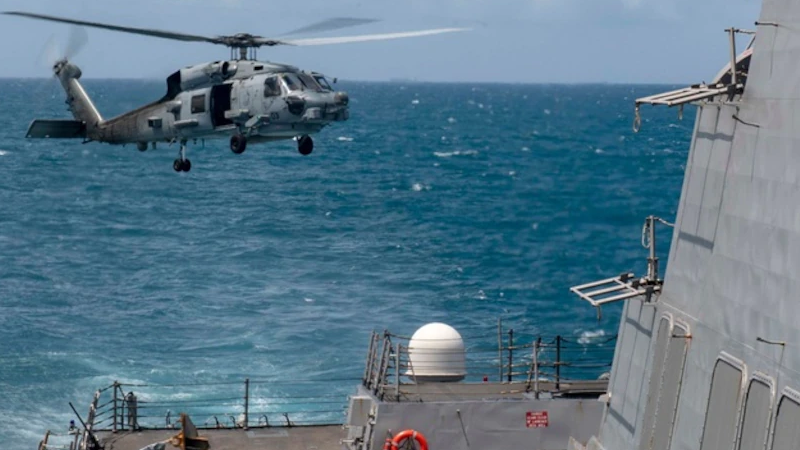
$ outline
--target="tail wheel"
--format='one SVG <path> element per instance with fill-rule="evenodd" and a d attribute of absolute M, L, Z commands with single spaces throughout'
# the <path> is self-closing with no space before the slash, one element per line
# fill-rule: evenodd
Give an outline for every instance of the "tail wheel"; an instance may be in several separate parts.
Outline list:
<path fill-rule="evenodd" d="M 245 136 L 241 134 L 236 134 L 231 137 L 230 142 L 230 148 L 232 152 L 236 154 L 240 154 L 244 152 L 247 144 L 247 140 Z"/>
<path fill-rule="evenodd" d="M 311 137 L 307 135 L 303 135 L 298 138 L 298 149 L 299 153 L 305 156 L 311 154 L 314 146 L 313 141 Z"/>

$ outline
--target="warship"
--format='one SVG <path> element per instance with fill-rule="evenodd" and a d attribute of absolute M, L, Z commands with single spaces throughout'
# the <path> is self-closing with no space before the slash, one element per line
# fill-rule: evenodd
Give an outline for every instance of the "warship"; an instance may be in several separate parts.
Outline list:
<path fill-rule="evenodd" d="M 675 223 L 651 215 L 644 220 L 643 243 L 649 251 L 644 275 L 628 273 L 570 288 L 573 293 L 594 307 L 623 303 L 618 335 L 607 340 L 615 346 L 608 376 L 590 378 L 579 367 L 603 367 L 609 363 L 584 345 L 562 338 L 521 339 L 498 323 L 496 348 L 480 348 L 447 324 L 426 324 L 410 337 L 384 332 L 371 335 L 362 376 L 347 399 L 313 396 L 267 400 L 257 389 L 270 381 L 246 380 L 230 386 L 231 398 L 167 403 L 145 392 L 153 386 L 116 383 L 98 391 L 65 437 L 47 431 L 38 449 L 127 450 L 176 448 L 226 450 L 316 449 L 365 450 L 412 448 L 443 450 L 470 449 L 593 450 L 789 450 L 800 448 L 800 345 L 794 338 L 800 331 L 800 308 L 793 299 L 800 286 L 800 272 L 792 258 L 800 259 L 800 158 L 796 143 L 800 138 L 800 83 L 796 82 L 800 41 L 800 3 L 789 0 L 766 0 L 754 30 L 729 29 L 730 61 L 712 81 L 636 100 L 634 130 L 641 128 L 641 105 L 696 106 L 696 119 Z M 672 232 L 668 269 L 662 280 L 656 250 L 656 228 Z M 293 408 L 299 404 L 338 405 L 346 400 L 346 417 L 340 421 L 323 409 L 314 414 Z M 735 48 L 740 33 L 752 38 L 742 53 Z M 180 391 L 188 386 L 159 386 Z"/>

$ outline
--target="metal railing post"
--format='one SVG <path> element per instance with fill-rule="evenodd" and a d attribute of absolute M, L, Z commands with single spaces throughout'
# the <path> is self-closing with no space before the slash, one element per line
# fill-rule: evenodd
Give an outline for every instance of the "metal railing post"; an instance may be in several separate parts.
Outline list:
<path fill-rule="evenodd" d="M 508 362 L 509 368 L 507 378 L 508 383 L 512 383 L 513 373 L 513 329 L 509 329 L 508 336 Z"/>
<path fill-rule="evenodd" d="M 502 383 L 503 379 L 503 364 L 502 359 L 503 361 L 502 342 L 502 320 L 500 317 L 498 320 L 498 357 L 499 373 L 499 377 L 498 381 Z"/>
<path fill-rule="evenodd" d="M 113 411 L 112 416 L 113 414 L 112 425 L 112 433 L 117 433 L 117 422 L 118 418 L 117 405 L 118 396 L 117 395 L 118 383 L 116 380 L 113 384 Z"/>
<path fill-rule="evenodd" d="M 396 346 L 395 359 L 395 386 L 396 400 L 399 401 L 400 397 L 400 359 L 401 345 L 399 342 Z"/>
<path fill-rule="evenodd" d="M 249 384 L 250 386 L 249 378 L 245 378 L 245 386 L 244 409 L 244 423 L 243 427 L 245 430 L 248 429 L 249 419 Z"/>
<path fill-rule="evenodd" d="M 538 337 L 534 345 L 534 352 L 533 356 L 534 364 L 534 391 L 535 399 L 539 400 L 539 366 L 538 355 L 540 350 L 541 342 L 541 337 Z"/>
<path fill-rule="evenodd" d="M 560 391 L 561 354 L 561 342 L 562 338 L 559 334 L 556 338 L 556 365 L 555 369 L 556 375 L 556 383 L 555 385 L 556 391 Z"/>
<path fill-rule="evenodd" d="M 377 334 L 373 330 L 370 336 L 370 341 L 366 361 L 365 366 L 365 370 L 364 375 L 362 379 L 362 384 L 367 387 L 369 387 L 369 381 L 371 378 L 371 374 L 373 365 L 374 355 L 374 349 L 377 338 Z"/>

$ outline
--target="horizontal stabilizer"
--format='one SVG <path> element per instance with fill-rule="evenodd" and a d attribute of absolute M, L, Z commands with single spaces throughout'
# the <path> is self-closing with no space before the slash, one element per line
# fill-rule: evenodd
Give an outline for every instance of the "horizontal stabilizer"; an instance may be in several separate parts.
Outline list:
<path fill-rule="evenodd" d="M 37 119 L 32 122 L 26 134 L 26 138 L 86 138 L 86 125 L 83 121 L 69 120 L 49 120 Z"/>

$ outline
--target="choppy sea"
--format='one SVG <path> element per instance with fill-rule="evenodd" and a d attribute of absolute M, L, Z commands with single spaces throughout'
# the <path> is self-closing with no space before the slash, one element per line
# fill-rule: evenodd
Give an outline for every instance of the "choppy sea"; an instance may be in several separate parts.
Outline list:
<path fill-rule="evenodd" d="M 362 376 L 370 331 L 387 329 L 404 336 L 431 320 L 447 322 L 459 330 L 470 348 L 497 349 L 497 319 L 516 331 L 517 341 L 559 335 L 578 346 L 598 351 L 610 363 L 621 307 L 606 307 L 599 321 L 595 310 L 569 293 L 570 286 L 632 270 L 643 273 L 646 254 L 640 238 L 645 215 L 675 219 L 694 115 L 678 121 L 676 111 L 645 108 L 641 133 L 632 133 L 633 100 L 671 86 L 447 84 L 339 82 L 351 95 L 351 119 L 315 135 L 315 152 L 306 158 L 298 154 L 292 142 L 250 146 L 242 156 L 230 153 L 224 140 L 190 146 L 191 173 L 175 173 L 171 167 L 178 148 L 163 145 L 151 151 L 76 141 L 34 141 L 23 138 L 32 118 L 67 118 L 62 91 L 53 80 L 0 80 L 0 411 L 0 438 L 4 449 L 34 450 L 46 429 L 63 433 L 73 416 L 68 401 L 85 415 L 94 391 L 117 381 L 134 385 L 123 390 L 139 392 L 155 424 L 185 408 L 196 408 L 195 423 L 231 422 L 226 414 L 240 404 L 245 377 L 255 380 L 250 407 L 278 424 L 290 408 L 294 422 L 340 421 L 343 402 Z M 113 116 L 163 95 L 163 81 L 87 80 L 84 85 L 104 116 Z M 671 232 L 659 233 L 661 257 L 665 259 Z M 607 370 L 599 366 L 583 371 L 592 378 Z M 473 376 L 497 376 L 495 371 L 479 368 Z"/>

